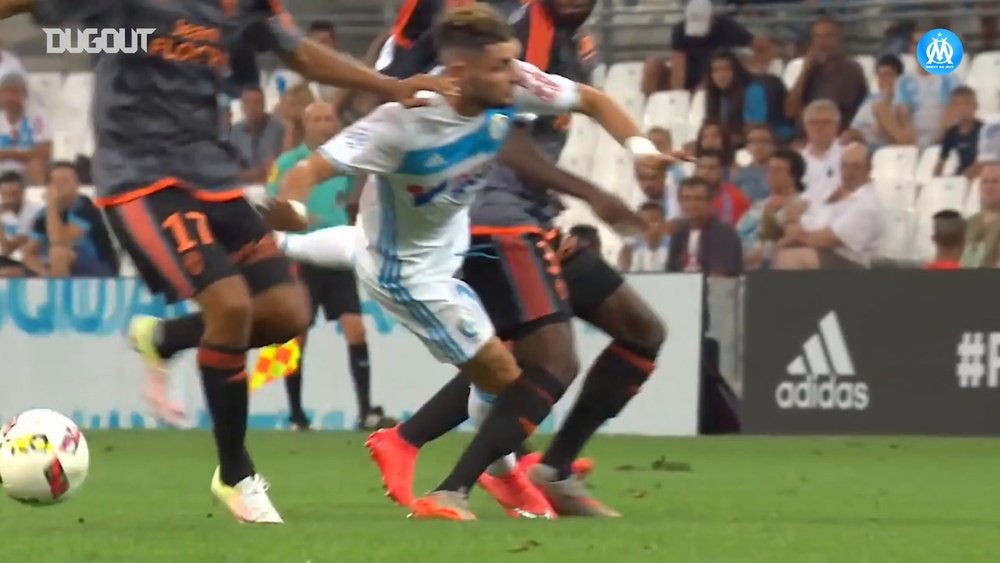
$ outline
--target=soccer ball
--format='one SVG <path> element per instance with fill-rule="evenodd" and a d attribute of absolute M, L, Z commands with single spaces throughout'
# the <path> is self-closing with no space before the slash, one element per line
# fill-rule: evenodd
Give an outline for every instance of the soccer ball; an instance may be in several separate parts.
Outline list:
<path fill-rule="evenodd" d="M 89 448 L 83 435 L 72 420 L 52 410 L 36 409 L 20 414 L 0 427 L 0 483 L 11 498 L 25 504 L 44 505 L 59 503 L 69 498 L 85 482 L 89 467 Z"/>

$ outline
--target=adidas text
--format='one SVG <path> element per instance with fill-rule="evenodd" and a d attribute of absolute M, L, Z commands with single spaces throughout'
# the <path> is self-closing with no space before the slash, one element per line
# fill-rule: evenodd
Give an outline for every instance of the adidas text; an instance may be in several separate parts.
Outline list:
<path fill-rule="evenodd" d="M 779 408 L 784 409 L 861 410 L 865 410 L 869 405 L 869 391 L 866 383 L 856 383 L 833 376 L 823 377 L 810 376 L 797 382 L 787 381 L 780 384 L 776 390 L 776 400 Z"/>

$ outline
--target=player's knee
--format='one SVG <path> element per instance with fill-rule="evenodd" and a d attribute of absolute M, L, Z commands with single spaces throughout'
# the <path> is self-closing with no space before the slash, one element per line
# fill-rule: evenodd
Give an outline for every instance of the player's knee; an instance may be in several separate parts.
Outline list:
<path fill-rule="evenodd" d="M 532 360 L 531 362 L 547 372 L 567 386 L 574 380 L 580 369 L 580 363 L 577 355 L 573 353 L 567 354 L 553 354 L 545 358 L 538 360 Z"/>
<path fill-rule="evenodd" d="M 311 323 L 310 298 L 304 285 L 300 283 L 287 284 L 287 289 L 283 290 L 284 295 L 282 301 L 288 305 L 282 308 L 282 313 L 275 316 L 281 320 L 277 329 L 281 334 L 282 339 L 289 340 L 307 331 Z"/>
<path fill-rule="evenodd" d="M 345 314 L 340 317 L 340 321 L 344 334 L 346 340 L 349 345 L 357 345 L 364 344 L 366 340 L 366 336 L 365 329 L 362 317 L 356 314 Z"/>
<path fill-rule="evenodd" d="M 662 348 L 667 336 L 667 328 L 664 322 L 653 314 L 644 315 L 638 319 L 639 323 L 638 337 L 635 344 L 642 348 L 650 351 L 657 352 Z"/>

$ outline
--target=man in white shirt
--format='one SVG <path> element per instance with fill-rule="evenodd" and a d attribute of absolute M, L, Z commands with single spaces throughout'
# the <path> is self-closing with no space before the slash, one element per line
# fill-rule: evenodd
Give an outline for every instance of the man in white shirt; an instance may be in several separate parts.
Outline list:
<path fill-rule="evenodd" d="M 565 321 L 536 328 L 520 340 L 532 340 L 536 352 L 514 358 L 498 337 L 477 295 L 467 284 L 453 277 L 469 248 L 469 209 L 518 112 L 545 115 L 580 112 L 592 117 L 636 156 L 639 168 L 665 168 L 671 161 L 642 136 L 628 114 L 605 94 L 516 60 L 521 48 L 509 24 L 484 3 L 452 9 L 436 25 L 436 42 L 446 75 L 456 78 L 462 94 L 452 99 L 428 94 L 426 106 L 409 110 L 396 103 L 382 105 L 324 145 L 287 175 L 281 191 L 294 201 L 304 200 L 313 186 L 338 172 L 377 174 L 376 189 L 362 193 L 355 267 L 360 283 L 377 302 L 419 338 L 439 361 L 456 365 L 476 385 L 476 392 L 496 397 L 477 434 L 451 474 L 432 493 L 411 503 L 414 517 L 459 520 L 476 519 L 467 504 L 467 495 L 487 466 L 516 449 L 544 419 L 575 376 L 576 368 L 554 370 L 551 365 L 570 365 L 563 358 L 574 355 L 570 324 Z"/>
<path fill-rule="evenodd" d="M 16 277 L 24 275 L 25 271 L 19 258 L 19 251 L 28 240 L 34 221 L 43 207 L 40 202 L 33 202 L 25 199 L 24 179 L 16 172 L 8 172 L 0 175 L 0 277 Z"/>
<path fill-rule="evenodd" d="M 9 74 L 0 78 L 0 172 L 12 171 L 25 175 L 30 184 L 44 184 L 47 164 L 51 156 L 51 132 L 46 117 L 36 109 L 28 109 L 27 104 L 27 90 L 24 76 L 20 74 Z"/>
<path fill-rule="evenodd" d="M 780 248 L 773 261 L 775 269 L 793 270 L 816 269 L 855 269 L 868 267 L 877 250 L 885 227 L 882 207 L 870 179 L 870 153 L 863 145 L 854 143 L 843 150 L 842 171 L 843 179 L 839 188 L 824 201 L 819 203 L 812 202 L 797 221 L 793 216 L 785 228 L 785 236 L 778 244 Z"/>
<path fill-rule="evenodd" d="M 801 153 L 806 163 L 806 173 L 804 178 L 805 190 L 803 196 L 807 201 L 821 202 L 827 199 L 841 183 L 841 167 L 842 147 L 838 141 L 841 119 L 841 112 L 832 100 L 822 99 L 811 102 L 804 110 L 803 119 L 807 142 Z"/>

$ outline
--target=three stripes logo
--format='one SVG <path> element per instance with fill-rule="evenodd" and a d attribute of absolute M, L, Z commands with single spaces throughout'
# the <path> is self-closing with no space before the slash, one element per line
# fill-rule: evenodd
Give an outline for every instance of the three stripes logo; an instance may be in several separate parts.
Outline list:
<path fill-rule="evenodd" d="M 790 362 L 787 368 L 787 375 L 795 379 L 780 382 L 775 392 L 776 401 L 779 408 L 785 410 L 813 409 L 832 410 L 866 410 L 870 403 L 868 384 L 853 379 L 856 373 L 836 312 L 831 310 L 819 321 L 819 331 L 808 338 L 803 346 L 803 351 Z"/>

